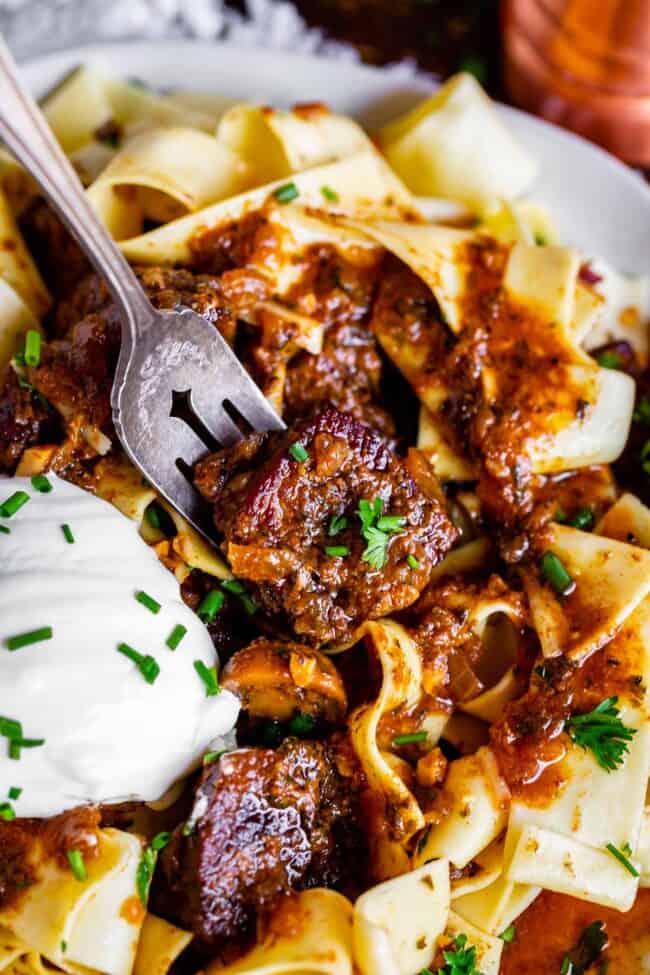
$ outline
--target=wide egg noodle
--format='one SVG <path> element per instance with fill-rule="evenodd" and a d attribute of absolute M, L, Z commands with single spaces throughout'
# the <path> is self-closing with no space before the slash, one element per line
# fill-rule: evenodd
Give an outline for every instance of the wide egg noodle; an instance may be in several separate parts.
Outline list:
<path fill-rule="evenodd" d="M 192 941 L 193 935 L 148 912 L 142 926 L 133 968 L 133 975 L 166 975 L 174 962 L 182 952 Z"/>
<path fill-rule="evenodd" d="M 52 963 L 65 969 L 68 963 L 98 970 L 107 975 L 129 975 L 133 966 L 144 910 L 125 913 L 122 906 L 131 898 L 136 898 L 136 874 L 142 851 L 140 839 L 115 829 L 106 829 L 99 832 L 99 851 L 97 856 L 86 861 L 87 879 L 81 883 L 67 866 L 59 866 L 52 858 L 43 858 L 38 867 L 38 878 L 23 894 L 17 906 L 9 906 L 0 911 L 0 924 Z"/>
<path fill-rule="evenodd" d="M 34 261 L 25 244 L 6 196 L 0 192 L 0 278 L 19 296 L 35 318 L 40 321 L 51 305 L 51 299 Z"/>
<path fill-rule="evenodd" d="M 332 890 L 315 888 L 285 899 L 274 912 L 267 935 L 250 951 L 237 961 L 223 966 L 220 961 L 207 966 L 205 975 L 282 975 L 293 972 L 303 975 L 353 975 L 352 942 L 352 905 L 344 896 Z"/>
<path fill-rule="evenodd" d="M 239 157 L 213 137 L 199 130 L 185 127 L 159 127 L 145 130 L 127 141 L 87 190 L 87 197 L 116 241 L 136 236 L 142 232 L 145 218 L 167 223 L 171 220 L 242 192 L 251 182 L 248 167 Z"/>
<path fill-rule="evenodd" d="M 332 162 L 371 148 L 371 141 L 360 126 L 350 118 L 330 112 L 325 106 L 316 104 L 296 107 L 288 112 L 246 103 L 232 106 L 222 117 L 217 127 L 217 138 L 221 143 L 246 161 L 254 174 L 256 185 L 284 178 L 299 171 Z"/>
<path fill-rule="evenodd" d="M 34 330 L 42 335 L 42 330 L 39 322 L 21 296 L 4 280 L 0 277 L 0 373 L 3 373 L 16 353 L 23 347 L 27 331 Z"/>
<path fill-rule="evenodd" d="M 499 116 L 497 109 L 474 78 L 465 72 L 448 80 L 436 93 L 405 115 L 392 122 L 379 132 L 379 142 L 389 162 L 413 192 L 423 196 L 448 197 L 465 203 L 476 212 L 482 213 L 490 210 L 499 198 L 513 199 L 529 188 L 536 176 L 536 163 L 511 135 Z"/>
<path fill-rule="evenodd" d="M 428 968 L 435 956 L 438 939 L 446 929 L 449 914 L 450 898 L 449 863 L 448 859 L 439 859 L 369 889 L 357 899 L 354 908 L 353 939 L 355 963 L 363 975 L 409 975 Z"/>

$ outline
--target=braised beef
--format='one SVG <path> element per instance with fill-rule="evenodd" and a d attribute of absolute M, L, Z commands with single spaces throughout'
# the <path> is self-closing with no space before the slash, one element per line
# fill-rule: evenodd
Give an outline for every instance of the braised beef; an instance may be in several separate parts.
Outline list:
<path fill-rule="evenodd" d="M 362 621 L 383 616 L 412 604 L 427 583 L 432 569 L 451 546 L 457 534 L 438 497 L 432 495 L 429 483 L 422 487 L 381 436 L 349 415 L 329 407 L 310 421 L 263 445 L 260 452 L 247 459 L 222 487 L 229 450 L 209 458 L 197 467 L 197 484 L 204 496 L 215 502 L 214 521 L 225 537 L 224 548 L 235 574 L 256 584 L 257 597 L 268 613 L 286 619 L 294 633 L 311 645 L 348 642 Z M 399 529 L 387 538 L 384 563 L 379 566 L 367 561 L 367 543 L 357 511 L 362 499 L 372 503 L 379 498 L 383 515 L 401 519 Z M 332 518 L 345 518 L 345 526 L 332 537 Z M 306 460 L 296 459 L 296 443 L 306 451 Z M 341 556 L 326 552 L 332 545 L 346 550 Z"/>
<path fill-rule="evenodd" d="M 363 876 L 363 841 L 355 820 L 354 795 L 350 782 L 337 771 L 330 747 L 317 742 L 288 739 L 276 750 L 246 747 L 224 755 L 219 761 L 205 767 L 196 792 L 194 808 L 187 824 L 178 828 L 162 854 L 152 890 L 152 910 L 192 931 L 204 946 L 218 950 L 227 939 L 241 939 L 253 931 L 256 919 L 272 909 L 283 894 L 313 886 L 345 887 L 349 876 Z"/>
<path fill-rule="evenodd" d="M 52 433 L 56 428 L 56 421 L 46 401 L 41 397 L 27 384 L 21 385 L 19 378 L 11 367 L 6 374 L 0 392 L 0 473 L 12 473 L 24 450 L 28 447 L 39 442 L 45 431 Z"/>

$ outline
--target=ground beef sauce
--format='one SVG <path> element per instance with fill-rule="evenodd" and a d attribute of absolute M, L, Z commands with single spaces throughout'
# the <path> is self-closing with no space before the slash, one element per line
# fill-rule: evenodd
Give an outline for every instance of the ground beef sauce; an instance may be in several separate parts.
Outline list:
<path fill-rule="evenodd" d="M 290 319 L 277 313 L 272 273 L 278 264 L 284 234 L 265 208 L 234 223 L 196 235 L 188 267 L 136 269 L 155 306 L 189 305 L 218 328 L 268 395 L 281 405 L 289 429 L 284 435 L 254 435 L 199 462 L 194 481 L 211 508 L 224 552 L 247 594 L 229 593 L 209 630 L 223 666 L 222 681 L 241 697 L 240 748 L 205 766 L 164 824 L 174 837 L 161 856 L 152 891 L 152 910 L 196 933 L 193 950 L 205 957 L 236 957 L 283 903 L 290 915 L 291 892 L 323 884 L 354 894 L 368 884 L 366 837 L 376 801 L 360 771 L 345 726 L 351 709 L 377 696 L 381 668 L 358 635 L 364 621 L 392 615 L 405 625 L 422 651 L 423 695 L 416 707 L 384 716 L 379 727 L 380 744 L 388 750 L 395 735 L 417 731 L 423 710 L 447 713 L 488 686 L 484 645 L 469 631 L 463 598 L 505 597 L 518 612 L 515 671 L 522 694 L 490 730 L 492 746 L 511 792 L 543 805 L 563 786 L 564 719 L 624 690 L 619 673 L 630 674 L 632 647 L 607 645 L 578 668 L 561 657 L 539 665 L 539 644 L 527 618 L 518 567 L 537 559 L 547 525 L 560 508 L 567 517 L 589 505 L 597 519 L 619 493 L 608 467 L 597 467 L 553 477 L 533 476 L 522 446 L 548 423 L 549 414 L 574 417 L 584 406 L 568 380 L 566 351 L 552 329 L 531 343 L 530 314 L 504 295 L 501 282 L 508 249 L 487 240 L 469 245 L 463 259 L 469 271 L 460 335 L 452 335 L 429 288 L 401 262 L 375 248 L 339 253 L 330 245 L 312 245 L 292 258 L 296 275 L 284 305 L 323 326 L 322 350 L 317 355 L 297 346 Z M 98 461 L 120 457 L 108 400 L 120 343 L 119 319 L 109 293 L 51 212 L 37 201 L 23 217 L 23 230 L 55 299 L 38 368 L 10 370 L 0 384 L 0 470 L 12 474 L 30 446 L 48 451 L 50 469 L 92 490 Z M 517 942 L 506 946 L 503 972 L 540 972 L 557 947 L 558 965 L 587 922 L 602 917 L 614 942 L 647 930 L 649 902 L 643 891 L 627 917 L 544 893 L 517 923 Z M 0 904 L 15 903 L 37 876 L 41 859 L 81 847 L 87 857 L 95 855 L 99 811 L 84 809 L 42 822 L 22 820 L 0 824 Z M 402 371 L 418 394 L 445 389 L 440 422 L 476 470 L 476 480 L 443 493 L 424 455 L 413 447 L 419 404 L 384 353 L 408 346 L 412 363 Z M 496 542 L 487 570 L 474 577 L 429 580 L 450 549 L 486 530 Z M 406 745 L 399 760 L 411 762 L 413 788 L 429 811 L 444 806 L 445 754 L 437 749 L 423 762 L 416 746 Z M 637 461 L 648 431 L 640 420 L 616 472 L 647 501 L 650 481 Z M 196 610 L 215 580 L 195 569 L 182 584 L 183 599 Z M 393 519 L 377 553 L 369 557 L 371 531 L 381 517 Z M 534 933 L 556 916 L 557 944 L 542 944 Z M 481 509 L 470 517 L 461 500 L 464 490 L 477 491 Z M 359 516 L 363 503 L 378 507 L 369 525 Z M 351 647 L 343 656 L 325 657 L 322 648 Z M 638 377 L 641 393 L 650 389 L 647 375 Z"/>

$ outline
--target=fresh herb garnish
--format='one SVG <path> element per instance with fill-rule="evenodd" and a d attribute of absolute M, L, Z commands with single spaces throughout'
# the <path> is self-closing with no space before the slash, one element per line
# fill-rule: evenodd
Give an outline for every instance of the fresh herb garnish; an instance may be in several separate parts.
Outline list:
<path fill-rule="evenodd" d="M 454 940 L 453 945 L 453 951 L 449 948 L 443 951 L 443 956 L 445 963 L 444 967 L 438 969 L 437 975 L 481 975 L 476 966 L 476 947 L 472 945 L 467 948 L 467 936 L 464 934 L 458 934 Z"/>
<path fill-rule="evenodd" d="M 595 921 L 585 928 L 575 946 L 564 957 L 560 970 L 561 975 L 584 975 L 596 962 L 607 944 L 608 940 L 603 921 Z"/>
<path fill-rule="evenodd" d="M 420 731 L 418 732 L 408 733 L 394 737 L 393 740 L 393 746 L 398 747 L 404 745 L 426 741 L 428 737 L 428 733 L 425 731 Z"/>
<path fill-rule="evenodd" d="M 303 445 L 297 442 L 295 442 L 289 446 L 288 451 L 291 457 L 298 462 L 306 462 L 309 457 L 309 453 Z"/>
<path fill-rule="evenodd" d="M 144 848 L 141 859 L 136 872 L 136 887 L 140 900 L 145 908 L 147 905 L 149 892 L 159 852 L 167 846 L 171 838 L 170 832 L 159 832 L 152 840 L 151 844 Z"/>
<path fill-rule="evenodd" d="M 333 537 L 346 529 L 348 522 L 346 515 L 336 515 L 331 518 L 327 530 L 328 536 Z"/>
<path fill-rule="evenodd" d="M 4 525 L 0 525 L 0 533 L 6 534 L 10 534 L 12 532 L 11 531 L 8 527 Z"/>
<path fill-rule="evenodd" d="M 410 554 L 407 557 L 407 563 L 411 569 L 415 571 L 420 568 L 420 563 L 414 555 Z"/>
<path fill-rule="evenodd" d="M 212 764 L 219 760 L 223 755 L 227 753 L 226 749 L 222 750 L 215 750 L 206 752 L 203 757 L 203 765 L 207 765 Z"/>
<path fill-rule="evenodd" d="M 223 606 L 225 599 L 224 593 L 217 589 L 209 591 L 202 601 L 197 611 L 199 618 L 204 622 L 209 623 L 213 621 Z"/>
<path fill-rule="evenodd" d="M 52 639 L 53 633 L 52 627 L 48 626 L 6 638 L 4 642 L 8 650 L 14 651 L 36 643 L 46 641 Z"/>
<path fill-rule="evenodd" d="M 631 853 L 631 849 L 627 843 L 623 850 L 619 849 L 612 843 L 608 843 L 606 846 L 607 851 L 616 858 L 629 873 L 635 878 L 640 876 L 639 871 L 634 866 L 626 854 L 626 853 Z"/>
<path fill-rule="evenodd" d="M 650 426 L 650 397 L 644 396 L 639 401 L 633 415 L 634 422 Z"/>
<path fill-rule="evenodd" d="M 620 369 L 623 363 L 621 357 L 616 353 L 604 351 L 597 356 L 597 362 L 601 367 L 611 369 Z"/>
<path fill-rule="evenodd" d="M 162 533 L 165 537 L 170 538 L 176 534 L 176 527 L 172 518 L 166 510 L 157 502 L 152 502 L 146 510 L 146 514 L 147 520 L 152 528 Z"/>
<path fill-rule="evenodd" d="M 76 880 L 83 883 L 87 878 L 87 870 L 84 861 L 83 855 L 81 851 L 77 849 L 72 849 L 67 851 L 67 858 L 72 872 Z"/>
<path fill-rule="evenodd" d="M 153 614 L 158 614 L 161 608 L 161 604 L 157 602 L 154 598 L 150 596 L 144 591 L 137 591 L 135 595 L 136 600 Z"/>
<path fill-rule="evenodd" d="M 299 190 L 294 182 L 289 182 L 277 188 L 273 194 L 277 201 L 284 204 L 291 202 L 298 198 L 299 194 Z"/>
<path fill-rule="evenodd" d="M 581 507 L 578 511 L 568 522 L 569 526 L 584 531 L 588 531 L 593 525 L 595 520 L 593 510 L 588 507 Z"/>
<path fill-rule="evenodd" d="M 39 474 L 31 477 L 31 485 L 38 493 L 50 493 L 53 489 L 53 485 L 45 475 Z"/>
<path fill-rule="evenodd" d="M 9 799 L 14 801 L 18 799 L 22 793 L 22 788 L 13 786 L 8 789 L 8 795 Z"/>
<path fill-rule="evenodd" d="M 172 631 L 166 642 L 167 647 L 172 651 L 177 649 L 187 632 L 187 628 L 181 624 L 177 624 Z"/>
<path fill-rule="evenodd" d="M 194 668 L 205 686 L 206 696 L 214 696 L 220 693 L 221 689 L 217 677 L 215 667 L 208 667 L 201 659 L 194 661 Z"/>
<path fill-rule="evenodd" d="M 16 818 L 16 814 L 14 809 L 10 802 L 2 802 L 0 805 L 0 819 L 6 822 L 12 821 Z"/>
<path fill-rule="evenodd" d="M 68 524 L 63 524 L 61 527 L 63 535 L 65 539 L 68 544 L 74 544 L 75 542 L 74 536 L 70 527 Z"/>
<path fill-rule="evenodd" d="M 636 733 L 636 729 L 627 727 L 619 718 L 619 710 L 616 706 L 619 698 L 611 697 L 604 700 L 592 711 L 586 714 L 572 716 L 566 721 L 565 729 L 574 743 L 585 749 L 590 749 L 600 766 L 607 772 L 615 771 L 623 762 L 625 755 L 628 751 L 628 744 Z"/>
<path fill-rule="evenodd" d="M 516 936 L 516 929 L 514 924 L 511 924 L 503 931 L 497 936 L 505 943 L 510 944 L 515 940 Z"/>
<path fill-rule="evenodd" d="M 236 596 L 242 605 L 246 613 L 251 616 L 255 614 L 259 608 L 257 604 L 247 591 L 245 584 L 241 580 L 233 579 L 222 580 L 221 586 L 228 592 Z"/>
<path fill-rule="evenodd" d="M 26 334 L 24 354 L 23 352 L 25 365 L 32 367 L 38 367 L 40 363 L 41 351 L 41 335 L 37 330 L 29 329 Z"/>
<path fill-rule="evenodd" d="M 299 737 L 304 737 L 312 734 L 316 726 L 316 720 L 312 715 L 301 712 L 297 712 L 290 720 L 288 728 L 290 734 Z"/>
<path fill-rule="evenodd" d="M 349 555 L 350 549 L 346 546 L 326 546 L 324 549 L 325 554 L 329 557 L 344 557 Z"/>
<path fill-rule="evenodd" d="M 550 551 L 546 551 L 542 557 L 541 562 L 541 573 L 558 595 L 567 595 L 574 587 L 574 582 L 562 562 L 556 554 Z"/>
<path fill-rule="evenodd" d="M 339 202 L 339 196 L 337 192 L 327 185 L 323 185 L 321 188 L 321 193 L 325 200 L 331 203 L 335 203 Z"/>
<path fill-rule="evenodd" d="M 650 440 L 647 440 L 643 446 L 640 453 L 641 466 L 645 473 L 650 474 Z"/>
<path fill-rule="evenodd" d="M 361 499 L 356 513 L 361 521 L 361 534 L 367 544 L 361 558 L 373 568 L 378 570 L 382 569 L 386 562 L 388 545 L 391 535 L 400 531 L 405 523 L 405 518 L 399 516 L 383 515 L 383 501 L 382 497 L 377 497 L 371 502 L 366 499 Z"/>
<path fill-rule="evenodd" d="M 122 654 L 135 663 L 137 668 L 147 683 L 153 684 L 159 675 L 160 668 L 156 660 L 151 656 L 141 654 L 125 643 L 120 643 L 117 648 L 118 652 Z"/>
<path fill-rule="evenodd" d="M 0 505 L 0 516 L 7 518 L 11 517 L 31 499 L 25 491 L 20 490 L 15 492 Z"/>

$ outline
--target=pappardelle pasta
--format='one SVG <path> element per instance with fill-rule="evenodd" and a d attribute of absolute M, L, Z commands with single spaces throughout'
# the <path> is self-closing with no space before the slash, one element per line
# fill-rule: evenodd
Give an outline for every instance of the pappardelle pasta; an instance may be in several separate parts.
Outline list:
<path fill-rule="evenodd" d="M 232 447 L 211 442 L 190 475 L 214 521 L 214 540 L 203 538 L 144 481 L 123 453 L 111 422 L 110 392 L 120 341 L 119 316 L 106 287 L 11 157 L 0 159 L 0 488 L 0 973 L 35 975 L 58 969 L 73 975 L 250 975 L 500 975 L 637 973 L 650 928 L 650 733 L 647 692 L 650 668 L 650 279 L 629 276 L 559 242 L 551 215 L 533 202 L 537 162 L 515 141 L 473 77 L 458 75 L 410 112 L 373 134 L 318 103 L 283 110 L 179 92 L 167 96 L 81 68 L 45 100 L 44 111 L 96 209 L 159 309 L 187 305 L 214 323 L 287 423 L 285 434 L 250 434 Z"/>

